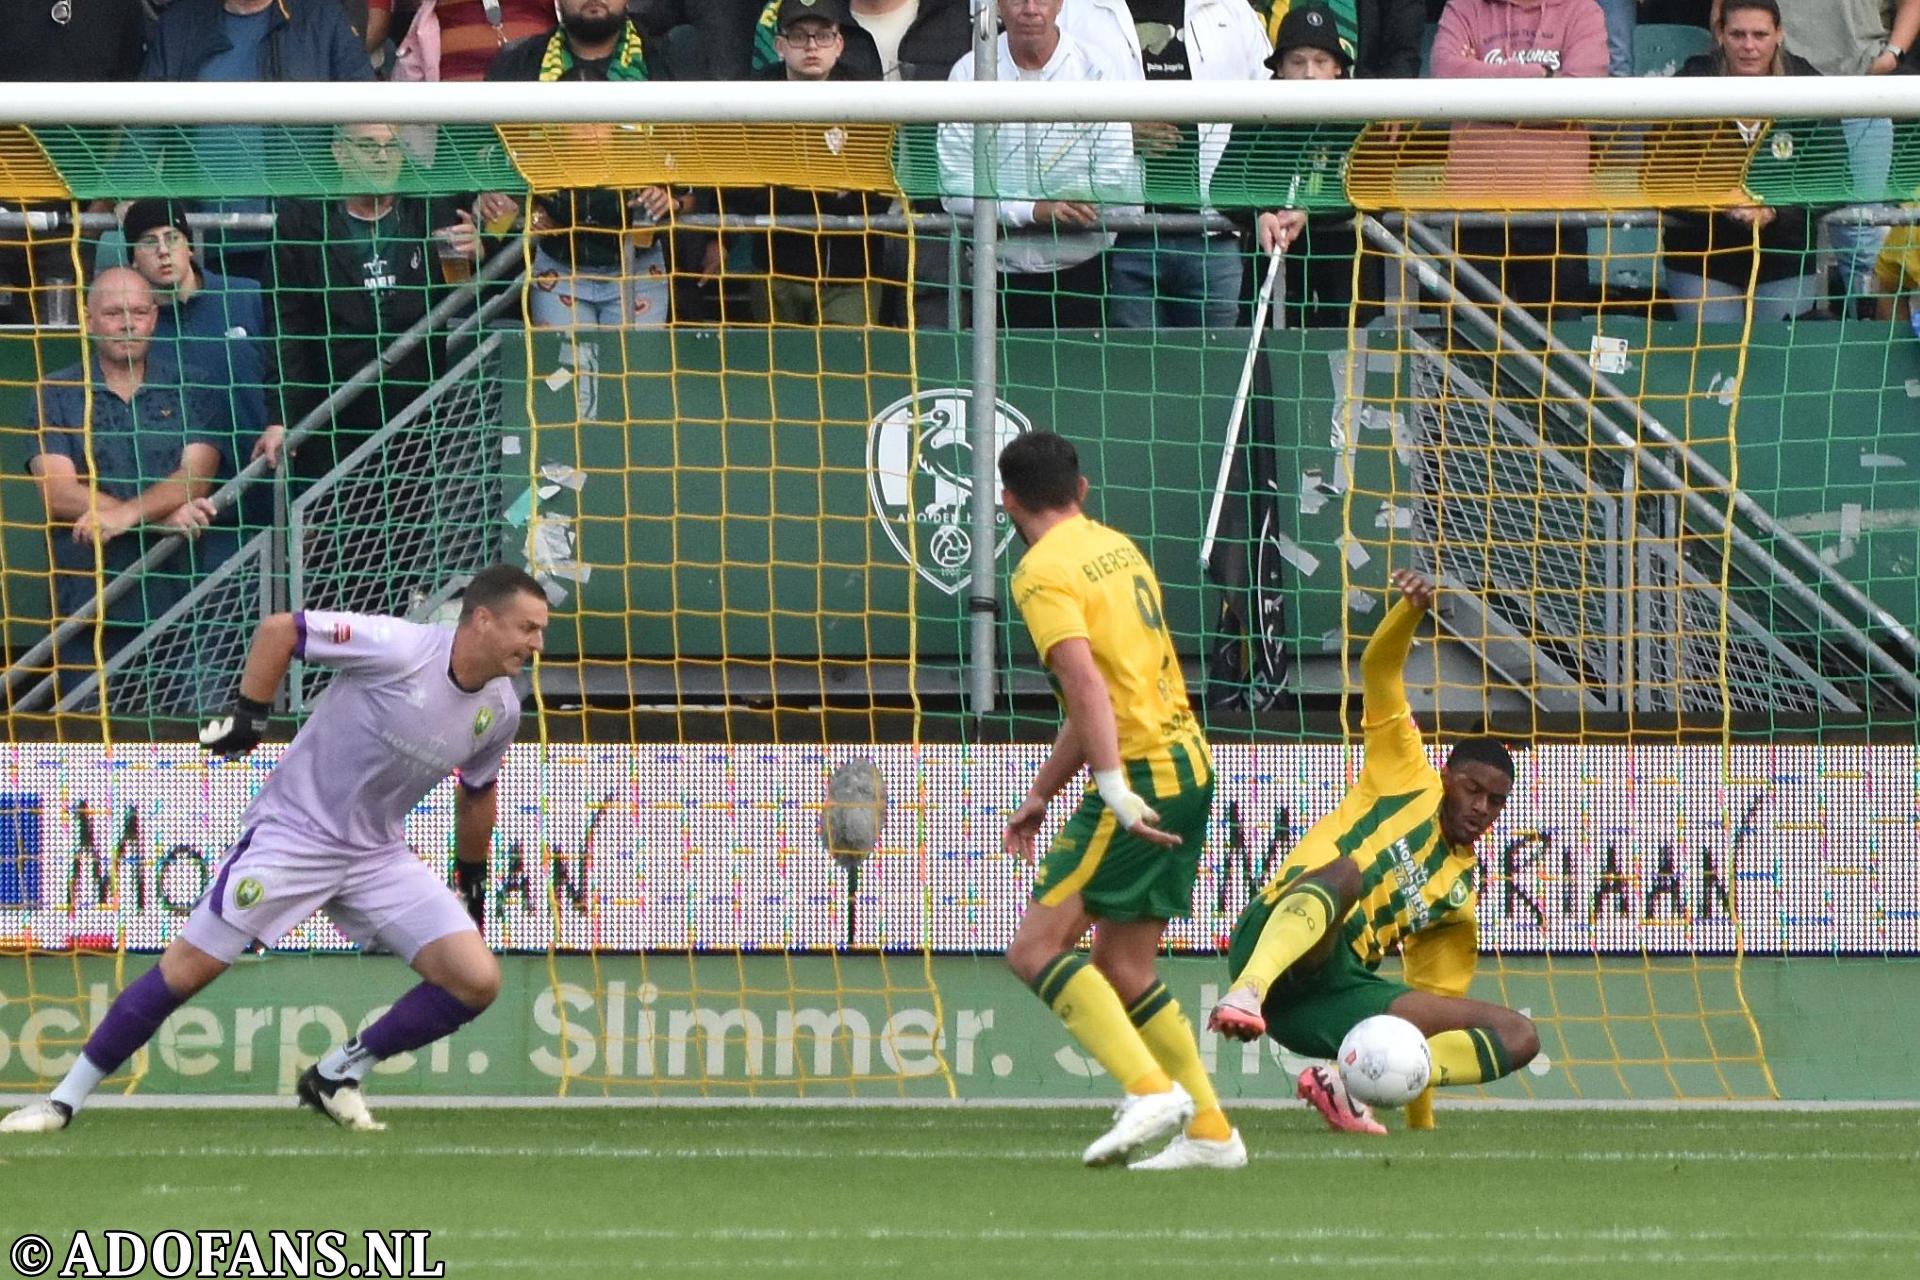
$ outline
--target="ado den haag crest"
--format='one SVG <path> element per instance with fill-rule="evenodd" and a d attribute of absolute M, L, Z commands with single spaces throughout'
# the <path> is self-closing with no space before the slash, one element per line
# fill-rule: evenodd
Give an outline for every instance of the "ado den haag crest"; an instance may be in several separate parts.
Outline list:
<path fill-rule="evenodd" d="M 951 596 L 969 585 L 975 533 L 971 516 L 973 460 L 969 429 L 970 393 L 945 387 L 904 398 L 882 410 L 870 426 L 868 447 L 868 478 L 871 501 L 897 551 L 928 581 Z M 1032 426 L 1005 400 L 996 401 L 994 455 Z M 996 504 L 994 539 L 996 556 L 1004 552 L 1015 530 Z"/>

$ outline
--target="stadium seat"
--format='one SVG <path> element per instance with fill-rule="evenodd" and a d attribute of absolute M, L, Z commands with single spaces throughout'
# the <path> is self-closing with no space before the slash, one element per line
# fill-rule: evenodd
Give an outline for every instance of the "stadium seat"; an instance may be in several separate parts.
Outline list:
<path fill-rule="evenodd" d="M 1714 46 L 1712 35 L 1705 28 L 1688 24 L 1640 24 L 1634 32 L 1634 75 L 1639 76 L 1672 76 L 1691 57 L 1710 51 Z"/>

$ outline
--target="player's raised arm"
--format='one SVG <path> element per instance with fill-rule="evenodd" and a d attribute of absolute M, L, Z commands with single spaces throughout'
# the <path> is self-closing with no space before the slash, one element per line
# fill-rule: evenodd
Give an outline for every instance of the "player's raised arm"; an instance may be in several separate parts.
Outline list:
<path fill-rule="evenodd" d="M 298 645 L 298 621 L 292 613 L 276 613 L 263 620 L 257 628 L 233 703 L 226 715 L 210 720 L 200 733 L 201 746 L 221 757 L 236 758 L 252 750 L 264 737 L 271 715 L 271 704 L 290 667 Z"/>
<path fill-rule="evenodd" d="M 1401 593 L 1401 599 L 1387 612 L 1365 648 L 1361 662 L 1363 689 L 1364 725 L 1369 728 L 1405 714 L 1408 708 L 1403 673 L 1416 629 L 1433 602 L 1433 586 L 1424 576 L 1403 568 L 1390 574 L 1391 585 Z"/>

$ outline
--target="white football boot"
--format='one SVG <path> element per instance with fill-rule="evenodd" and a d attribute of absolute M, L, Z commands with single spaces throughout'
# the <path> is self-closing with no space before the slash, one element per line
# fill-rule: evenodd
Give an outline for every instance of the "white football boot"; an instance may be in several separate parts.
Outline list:
<path fill-rule="evenodd" d="M 1115 1108 L 1113 1125 L 1083 1152 L 1083 1163 L 1089 1166 L 1101 1166 L 1124 1161 L 1134 1149 L 1184 1126 L 1192 1118 L 1194 1106 L 1191 1096 L 1177 1082 L 1161 1093 L 1129 1095 Z"/>
<path fill-rule="evenodd" d="M 1240 1133 L 1235 1128 L 1227 1140 L 1195 1139 L 1181 1132 L 1170 1144 L 1156 1155 L 1130 1165 L 1131 1170 L 1154 1171 L 1184 1169 L 1237 1169 L 1246 1167 L 1249 1157 Z"/>
<path fill-rule="evenodd" d="M 73 1112 L 67 1105 L 50 1099 L 39 1099 L 0 1117 L 0 1133 L 43 1133 L 64 1130 L 71 1122 Z"/>

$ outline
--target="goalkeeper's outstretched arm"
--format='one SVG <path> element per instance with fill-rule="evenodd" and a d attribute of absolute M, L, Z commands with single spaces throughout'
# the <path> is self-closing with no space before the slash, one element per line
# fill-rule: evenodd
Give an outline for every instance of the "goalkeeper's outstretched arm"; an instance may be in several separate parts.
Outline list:
<path fill-rule="evenodd" d="M 266 731 L 271 713 L 271 704 L 287 674 L 298 644 L 298 626 L 293 613 L 276 613 L 263 620 L 257 628 L 234 700 L 227 713 L 208 722 L 200 733 L 202 747 L 218 755 L 233 758 L 244 755 L 260 742 Z"/>

